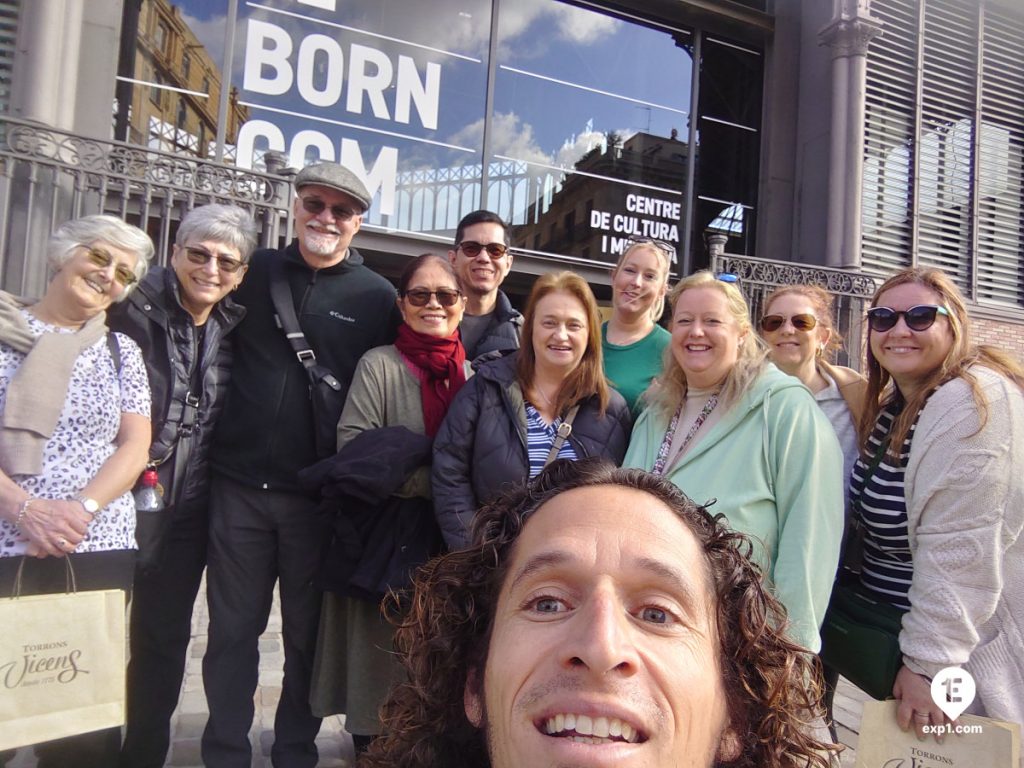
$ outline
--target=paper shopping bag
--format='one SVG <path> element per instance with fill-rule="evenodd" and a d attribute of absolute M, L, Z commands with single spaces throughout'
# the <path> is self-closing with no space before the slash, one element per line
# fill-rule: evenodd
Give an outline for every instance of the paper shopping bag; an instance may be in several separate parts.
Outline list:
<path fill-rule="evenodd" d="M 124 724 L 125 706 L 125 592 L 120 589 L 0 599 L 0 750 L 32 744 Z"/>
<path fill-rule="evenodd" d="M 940 745 L 932 734 L 920 742 L 913 730 L 902 732 L 896 722 L 897 701 L 867 701 L 864 706 L 856 753 L 855 768 L 1020 768 L 1020 725 L 965 714 L 958 718 L 957 733 L 946 733 Z"/>

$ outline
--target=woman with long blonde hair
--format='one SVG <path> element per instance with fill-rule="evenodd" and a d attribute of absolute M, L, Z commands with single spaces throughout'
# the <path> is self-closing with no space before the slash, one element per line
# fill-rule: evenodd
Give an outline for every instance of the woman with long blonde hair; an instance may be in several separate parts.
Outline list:
<path fill-rule="evenodd" d="M 756 556 L 790 618 L 789 635 L 809 650 L 819 650 L 819 631 L 827 605 L 838 559 L 843 523 L 841 506 L 834 504 L 842 492 L 842 455 L 832 427 L 800 380 L 782 373 L 766 359 L 764 349 L 752 326 L 746 301 L 734 282 L 721 281 L 709 272 L 699 272 L 684 279 L 671 293 L 672 338 L 652 404 L 637 420 L 624 464 L 665 475 L 698 503 L 716 501 L 711 511 L 725 515 L 731 528 L 752 536 Z"/>
<path fill-rule="evenodd" d="M 1024 540 L 1020 536 L 1024 523 L 1024 368 L 1006 353 L 973 343 L 969 316 L 961 293 L 946 274 L 935 268 L 908 268 L 892 276 L 877 291 L 869 309 L 868 388 L 861 429 L 866 438 L 851 481 L 851 495 L 865 528 L 860 586 L 874 598 L 906 610 L 898 642 L 904 658 L 893 688 L 899 725 L 924 737 L 926 727 L 944 724 L 946 716 L 931 697 L 930 679 L 947 666 L 962 666 L 975 677 L 978 698 L 968 711 L 1013 722 L 1024 722 Z"/>
<path fill-rule="evenodd" d="M 660 371 L 663 354 L 671 335 L 657 323 L 665 309 L 669 273 L 676 251 L 666 242 L 649 238 L 632 238 L 630 243 L 612 270 L 612 315 L 601 327 L 601 339 L 605 373 L 611 385 L 621 393 L 634 412 L 645 404 L 642 397 L 653 379 Z"/>

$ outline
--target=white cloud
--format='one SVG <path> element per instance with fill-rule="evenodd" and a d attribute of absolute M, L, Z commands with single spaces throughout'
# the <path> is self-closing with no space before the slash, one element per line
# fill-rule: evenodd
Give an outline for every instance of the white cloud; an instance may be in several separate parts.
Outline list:
<path fill-rule="evenodd" d="M 540 148 L 535 139 L 532 125 L 522 122 L 518 116 L 512 113 L 500 113 L 495 115 L 491 123 L 491 145 L 493 153 L 520 160 L 550 164 L 552 159 Z M 482 142 L 483 118 L 455 132 L 447 141 L 463 146 L 479 146 Z"/>

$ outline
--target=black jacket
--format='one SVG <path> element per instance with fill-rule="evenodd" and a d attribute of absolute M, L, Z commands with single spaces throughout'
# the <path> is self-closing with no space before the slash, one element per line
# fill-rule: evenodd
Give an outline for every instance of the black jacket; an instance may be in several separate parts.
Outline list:
<path fill-rule="evenodd" d="M 213 428 L 222 410 L 229 383 L 232 364 L 232 350 L 225 338 L 243 318 L 246 311 L 228 296 L 215 306 L 203 328 L 201 355 L 197 349 L 193 318 L 181 305 L 177 278 L 172 270 L 155 266 L 123 303 L 113 305 L 108 312 L 108 326 L 131 337 L 139 346 L 146 364 L 152 395 L 152 421 L 153 439 L 150 449 L 150 461 L 160 462 L 158 472 L 167 505 L 205 505 L 208 488 L 208 455 L 212 441 Z M 200 385 L 197 392 L 190 391 L 197 358 L 200 368 L 197 379 Z M 193 405 L 186 405 L 186 396 Z"/>
<path fill-rule="evenodd" d="M 442 550 L 442 541 L 429 498 L 401 498 L 394 495 L 413 472 L 430 461 L 431 438 L 395 425 L 362 431 L 342 447 L 335 456 L 321 461 L 299 473 L 300 484 L 310 492 L 320 491 L 322 499 L 320 511 L 334 519 L 333 537 L 321 571 L 320 580 L 322 589 L 377 602 L 391 589 L 401 590 L 409 586 L 411 572 Z"/>
<path fill-rule="evenodd" d="M 235 359 L 230 396 L 217 429 L 212 462 L 214 469 L 248 486 L 290 492 L 299 491 L 297 472 L 317 461 L 307 374 L 276 322 L 269 284 L 271 262 L 284 258 L 299 323 L 320 364 L 330 369 L 346 390 L 360 358 L 369 349 L 393 342 L 399 318 L 393 285 L 363 265 L 361 254 L 351 247 L 345 261 L 314 271 L 302 258 L 296 241 L 282 251 L 267 249 L 254 252 L 247 275 L 235 297 L 248 311 L 233 336 Z"/>
<path fill-rule="evenodd" d="M 432 478 L 435 512 L 447 545 L 454 550 L 468 544 L 471 523 L 477 508 L 495 498 L 506 486 L 524 483 L 530 474 L 527 450 L 525 402 L 515 375 L 517 354 L 513 354 L 483 365 L 457 394 L 435 439 Z M 604 418 L 599 417 L 597 397 L 591 397 L 583 402 L 574 420 L 569 438 L 578 458 L 600 456 L 621 465 L 632 429 L 629 408 L 620 394 L 613 390 Z"/>
<path fill-rule="evenodd" d="M 490 322 L 472 350 L 466 349 L 467 359 L 472 360 L 472 367 L 476 370 L 483 364 L 518 350 L 523 322 L 523 315 L 513 308 L 507 297 L 500 289 L 497 293 L 496 303 Z"/>

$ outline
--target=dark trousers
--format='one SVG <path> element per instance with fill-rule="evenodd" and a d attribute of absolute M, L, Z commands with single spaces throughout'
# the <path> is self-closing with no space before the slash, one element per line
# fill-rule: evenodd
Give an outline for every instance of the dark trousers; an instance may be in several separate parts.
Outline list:
<path fill-rule="evenodd" d="M 120 727 L 90 732 L 34 745 L 38 768 L 108 768 L 116 764 L 121 738 Z M 116 589 L 130 590 L 135 556 L 134 551 L 117 550 L 106 552 L 73 554 L 68 557 L 73 567 L 77 589 L 81 591 Z M 10 595 L 19 563 L 24 559 L 21 594 L 29 595 L 61 593 L 66 591 L 67 570 L 64 558 L 37 558 L 0 557 L 0 594 Z M 0 753 L 0 766 L 5 765 L 14 756 L 15 750 Z M 17 630 L 3 628 L 5 632 Z"/>
<path fill-rule="evenodd" d="M 144 571 L 136 567 L 132 604 L 130 610 L 130 660 L 127 672 L 127 725 L 119 765 L 123 768 L 163 768 L 170 743 L 170 720 L 178 702 L 185 668 L 187 648 L 190 639 L 192 612 L 206 562 L 208 535 L 208 518 L 204 504 L 166 512 L 171 518 L 159 559 L 154 566 Z"/>
<path fill-rule="evenodd" d="M 258 638 L 267 626 L 275 581 L 279 582 L 285 663 L 282 690 L 275 717 L 272 763 L 277 768 L 315 768 L 318 756 L 315 741 L 321 722 L 310 710 L 309 696 L 322 594 L 313 584 L 329 529 L 326 519 L 316 512 L 317 502 L 307 496 L 255 489 L 215 474 L 211 488 L 207 591 L 210 619 L 208 648 L 203 661 L 204 684 L 209 708 L 209 719 L 202 740 L 202 758 L 207 768 L 249 768 L 251 760 L 249 733 L 254 713 L 253 698 L 258 681 Z"/>

